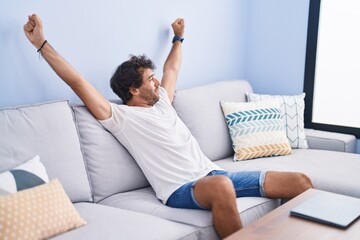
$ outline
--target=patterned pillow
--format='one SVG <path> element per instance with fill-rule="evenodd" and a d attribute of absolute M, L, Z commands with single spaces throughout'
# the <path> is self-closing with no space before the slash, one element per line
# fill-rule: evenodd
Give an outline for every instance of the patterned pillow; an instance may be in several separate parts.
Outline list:
<path fill-rule="evenodd" d="M 14 193 L 3 196 L 0 196 L 0 211 L 1 215 L 0 220 L 0 239 L 45 239 L 58 234 L 83 225 L 87 223 L 81 218 L 68 197 L 59 181 L 56 178 L 48 183 Z"/>
<path fill-rule="evenodd" d="M 38 155 L 31 159 L 11 170 L 1 173 L 0 174 L 0 190 L 10 193 L 14 193 L 18 191 L 33 187 L 48 182 L 49 180 L 46 170 L 44 166 L 41 162 Z"/>
<path fill-rule="evenodd" d="M 287 155 L 293 153 L 289 144 L 281 117 L 280 105 L 276 99 L 273 100 L 269 100 L 256 102 L 243 102 L 239 103 L 231 102 L 221 102 L 221 106 L 227 122 L 235 153 L 234 157 L 234 161 L 243 160 L 268 156 Z"/>
<path fill-rule="evenodd" d="M 287 137 L 292 148 L 296 148 L 307 149 L 308 145 L 305 134 L 304 127 L 304 111 L 305 105 L 304 103 L 305 93 L 300 94 L 292 96 L 282 95 L 268 95 L 262 94 L 246 93 L 247 101 L 252 102 L 258 101 L 262 100 L 275 98 L 279 100 L 284 124 L 286 127 L 286 131 Z"/>
<path fill-rule="evenodd" d="M 11 194 L 9 192 L 5 191 L 5 190 L 0 188 L 0 196 L 3 195 Z"/>

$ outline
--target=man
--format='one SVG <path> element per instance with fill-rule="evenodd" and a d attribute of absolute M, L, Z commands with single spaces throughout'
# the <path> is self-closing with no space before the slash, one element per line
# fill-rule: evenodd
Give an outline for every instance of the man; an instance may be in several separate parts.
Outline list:
<path fill-rule="evenodd" d="M 171 105 L 174 97 L 176 82 L 182 59 L 182 43 L 184 34 L 185 22 L 180 18 L 171 23 L 174 35 L 172 47 L 163 67 L 163 74 L 161 82 L 153 74 L 154 64 L 144 56 L 133 56 L 119 66 L 110 81 L 112 89 L 123 101 L 123 105 L 111 104 L 54 50 L 44 38 L 41 19 L 36 15 L 31 15 L 24 27 L 25 33 L 30 42 L 34 45 L 61 79 L 73 89 L 96 119 L 116 137 L 127 149 L 132 155 L 142 170 L 156 193 L 157 197 L 166 205 L 179 208 L 208 209 L 212 211 L 214 226 L 221 239 L 238 230 L 242 227 L 236 204 L 236 197 L 247 196 L 259 196 L 273 198 L 291 198 L 312 187 L 311 180 L 301 173 L 274 172 L 226 172 L 211 161 L 202 153 L 197 142 L 183 122 L 179 118 Z"/>

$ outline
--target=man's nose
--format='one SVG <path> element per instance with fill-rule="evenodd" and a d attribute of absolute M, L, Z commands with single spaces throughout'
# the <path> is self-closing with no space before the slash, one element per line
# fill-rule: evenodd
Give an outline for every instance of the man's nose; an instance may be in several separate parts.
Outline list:
<path fill-rule="evenodd" d="M 154 81 L 155 85 L 154 83 L 155 87 L 158 87 L 160 85 L 160 81 L 155 78 Z"/>

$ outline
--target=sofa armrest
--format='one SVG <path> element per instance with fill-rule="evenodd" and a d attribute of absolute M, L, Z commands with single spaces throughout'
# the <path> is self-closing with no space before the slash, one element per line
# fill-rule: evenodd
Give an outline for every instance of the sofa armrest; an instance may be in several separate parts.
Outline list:
<path fill-rule="evenodd" d="M 355 153 L 356 147 L 356 139 L 354 135 L 349 134 L 337 133 L 333 132 L 316 130 L 312 129 L 305 129 L 305 133 L 308 144 L 310 149 L 319 149 L 337 151 L 344 152 Z"/>

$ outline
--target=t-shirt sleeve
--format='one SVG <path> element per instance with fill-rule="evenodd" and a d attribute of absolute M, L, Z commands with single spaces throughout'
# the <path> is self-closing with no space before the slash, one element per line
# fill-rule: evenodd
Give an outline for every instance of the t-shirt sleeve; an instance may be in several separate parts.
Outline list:
<path fill-rule="evenodd" d="M 103 120 L 99 120 L 99 121 L 107 130 L 113 134 L 115 134 L 121 131 L 122 129 L 125 117 L 124 118 L 125 114 L 124 108 L 123 110 L 122 107 L 114 103 L 110 103 L 111 107 L 111 114 L 110 118 Z"/>
<path fill-rule="evenodd" d="M 166 103 L 171 105 L 166 89 L 162 87 L 159 87 L 160 102 L 161 101 L 162 101 Z"/>

